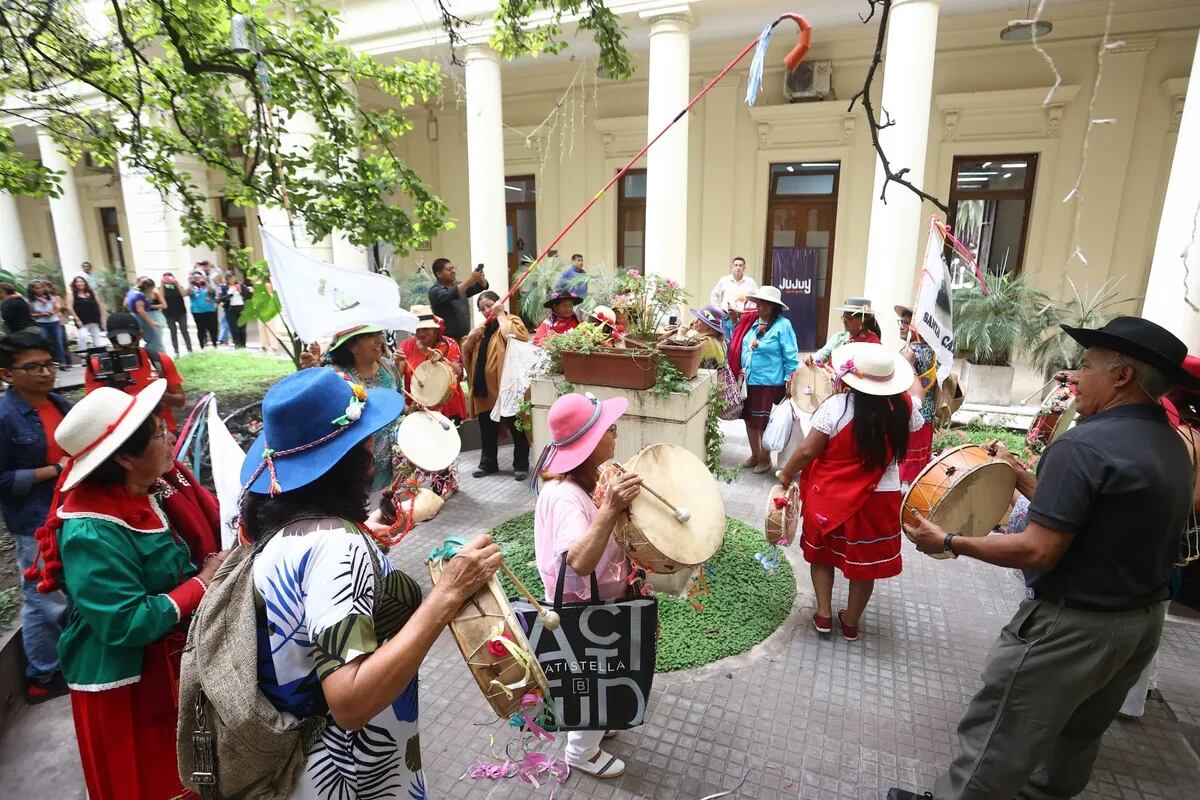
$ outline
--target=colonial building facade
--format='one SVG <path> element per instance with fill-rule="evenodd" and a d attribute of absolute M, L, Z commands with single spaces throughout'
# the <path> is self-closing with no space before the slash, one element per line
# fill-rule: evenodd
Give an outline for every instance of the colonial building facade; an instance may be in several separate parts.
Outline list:
<path fill-rule="evenodd" d="M 805 74 L 789 78 L 781 62 L 796 32 L 789 22 L 775 31 L 757 104 L 746 106 L 749 57 L 707 95 L 563 240 L 560 253 L 583 252 L 588 263 L 639 267 L 680 279 L 701 305 L 734 256 L 746 257 L 752 277 L 769 282 L 773 247 L 818 248 L 819 335 L 838 325 L 831 309 L 844 296 L 867 293 L 881 310 L 912 299 L 929 215 L 937 210 L 894 184 L 881 201 L 882 179 L 863 109 L 848 102 L 861 87 L 874 50 L 876 27 L 857 20 L 867 3 L 821 0 L 791 6 L 765 0 L 609 0 L 629 32 L 638 71 L 626 82 L 597 75 L 595 47 L 585 33 L 568 32 L 569 47 L 558 55 L 503 61 L 486 46 L 494 2 L 463 0 L 452 5 L 463 17 L 476 20 L 454 65 L 432 0 L 344 0 L 342 35 L 346 44 L 381 58 L 428 58 L 446 64 L 443 100 L 409 112 L 417 126 L 401 143 L 401 154 L 447 203 L 457 224 L 418 252 L 394 260 L 393 276 L 443 255 L 465 264 L 487 263 L 494 287 L 541 247 L 770 20 L 783 11 L 803 11 L 816 29 Z M 1138 297 L 1123 309 L 1159 319 L 1200 351 L 1200 318 L 1187 303 L 1200 281 L 1200 246 L 1195 240 L 1200 206 L 1200 100 L 1186 91 L 1197 69 L 1200 5 L 1193 0 L 1115 0 L 1047 3 L 1046 17 L 1054 26 L 1038 43 L 1000 38 L 1003 30 L 1027 11 L 1017 0 L 896 0 L 875 105 L 896 122 L 881 135 L 892 167 L 949 205 L 951 225 L 990 270 L 1020 272 L 1055 298 L 1118 280 L 1122 296 Z M 183 245 L 177 214 L 136 174 L 68 164 L 50 139 L 29 126 L 14 129 L 19 146 L 67 173 L 61 198 L 36 200 L 0 194 L 0 265 L 10 270 L 37 256 L 58 260 L 69 277 L 82 261 L 136 275 L 185 270 L 196 258 L 224 256 Z M 205 188 L 238 237 L 261 254 L 257 226 L 286 231 L 282 211 L 223 204 L 215 179 Z M 368 267 L 369 255 L 336 235 L 303 248 L 339 265 Z M 297 119 L 287 130 L 301 147 L 310 131 Z M 363 104 L 384 102 L 370 87 L 358 87 Z"/>

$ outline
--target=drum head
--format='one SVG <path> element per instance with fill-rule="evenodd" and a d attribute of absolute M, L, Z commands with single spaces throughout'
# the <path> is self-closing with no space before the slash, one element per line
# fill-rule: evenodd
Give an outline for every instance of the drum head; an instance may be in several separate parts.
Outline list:
<path fill-rule="evenodd" d="M 815 365 L 811 367 L 801 364 L 793 374 L 791 390 L 793 400 L 801 411 L 812 414 L 820 404 L 834 393 L 833 381 L 827 370 Z"/>
<path fill-rule="evenodd" d="M 1052 443 L 1065 433 L 1071 428 L 1075 420 L 1076 414 L 1076 402 L 1075 397 L 1071 397 L 1060 414 L 1054 428 L 1049 437 L 1047 444 Z"/>
<path fill-rule="evenodd" d="M 446 469 L 453 464 L 461 449 L 461 440 L 458 430 L 448 418 L 439 413 L 430 411 L 414 411 L 404 416 L 397 430 L 396 436 L 397 446 L 406 458 L 423 471 L 436 472 Z"/>
<path fill-rule="evenodd" d="M 409 390 L 414 400 L 418 403 L 429 408 L 434 408 L 442 404 L 448 397 L 452 386 L 454 377 L 450 368 L 440 362 L 426 361 L 416 367 L 411 378 Z"/>
<path fill-rule="evenodd" d="M 948 532 L 971 537 L 984 536 L 991 532 L 1010 508 L 1013 492 L 1016 487 L 1016 473 L 1009 464 L 996 460 L 981 464 L 960 473 L 953 485 L 932 508 L 929 517 L 934 523 Z M 919 476 L 913 487 L 918 486 Z"/>
<path fill-rule="evenodd" d="M 726 521 L 725 510 L 719 486 L 703 462 L 689 450 L 676 445 L 660 444 L 645 448 L 627 462 L 624 467 L 642 477 L 643 489 L 629 507 L 630 517 L 650 543 L 670 561 L 683 566 L 698 566 L 708 561 L 717 551 L 723 542 Z M 687 522 L 680 522 L 665 504 L 648 491 L 647 486 L 678 507 L 686 507 L 691 514 Z"/>

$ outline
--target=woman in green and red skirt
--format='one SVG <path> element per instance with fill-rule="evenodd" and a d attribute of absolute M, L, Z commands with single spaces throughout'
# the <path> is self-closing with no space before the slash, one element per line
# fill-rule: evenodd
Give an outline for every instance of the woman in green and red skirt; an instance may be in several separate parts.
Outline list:
<path fill-rule="evenodd" d="M 72 708 L 84 776 L 90 800 L 163 800 L 183 794 L 176 765 L 177 680 L 186 621 L 198 606 L 226 553 L 213 553 L 197 568 L 188 541 L 213 537 L 212 519 L 195 508 L 185 524 L 199 528 L 182 536 L 169 515 L 172 499 L 183 496 L 189 487 L 182 482 L 168 486 L 162 476 L 175 474 L 171 435 L 154 413 L 167 386 L 160 379 L 134 396 L 103 386 L 86 395 L 62 420 L 54 438 L 71 459 L 60 478 L 48 523 L 38 530 L 40 565 L 32 568 L 25 578 L 38 581 L 41 592 L 62 588 L 73 604 L 58 646 L 61 667 L 71 690 Z"/>

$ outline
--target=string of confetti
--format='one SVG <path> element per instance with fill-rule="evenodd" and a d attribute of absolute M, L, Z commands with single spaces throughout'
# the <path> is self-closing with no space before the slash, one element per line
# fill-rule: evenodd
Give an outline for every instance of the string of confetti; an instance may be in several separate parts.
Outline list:
<path fill-rule="evenodd" d="M 1083 142 L 1080 166 L 1074 186 L 1061 202 L 1065 204 L 1074 200 L 1076 204 L 1072 235 L 1072 250 L 1064 266 L 1064 272 L 1077 258 L 1084 267 L 1088 267 L 1088 259 L 1083 251 L 1080 235 L 1082 217 L 1085 203 L 1082 186 L 1087 167 L 1089 150 L 1092 133 L 1096 126 L 1115 123 L 1115 118 L 1097 119 L 1094 112 L 1102 81 L 1105 56 L 1109 50 L 1122 44 L 1122 42 L 1109 42 L 1115 0 L 1109 0 L 1105 23 L 1105 28 L 1097 56 L 1097 69 L 1088 106 L 1088 122 Z"/>

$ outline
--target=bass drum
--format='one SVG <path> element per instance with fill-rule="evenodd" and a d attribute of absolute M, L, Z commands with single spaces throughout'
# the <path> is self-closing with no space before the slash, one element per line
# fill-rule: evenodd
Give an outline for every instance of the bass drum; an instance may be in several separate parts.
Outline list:
<path fill-rule="evenodd" d="M 981 446 L 968 444 L 946 450 L 933 459 L 912 483 L 903 500 L 901 516 L 903 522 L 915 522 L 914 510 L 948 532 L 971 537 L 987 536 L 1009 511 L 1017 481 L 1016 471 L 1007 462 L 993 457 Z M 934 558 L 950 558 L 949 553 L 936 553 Z"/>

